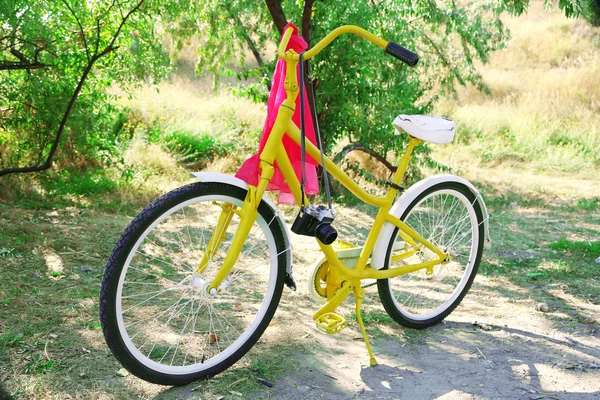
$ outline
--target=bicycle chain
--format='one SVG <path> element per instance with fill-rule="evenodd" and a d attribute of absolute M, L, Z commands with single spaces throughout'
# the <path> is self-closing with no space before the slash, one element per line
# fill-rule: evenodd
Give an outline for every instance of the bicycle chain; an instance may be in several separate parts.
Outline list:
<path fill-rule="evenodd" d="M 371 287 L 377 284 L 377 280 L 376 282 L 373 282 L 373 283 L 362 286 L 360 287 L 364 289 L 370 287 Z"/>

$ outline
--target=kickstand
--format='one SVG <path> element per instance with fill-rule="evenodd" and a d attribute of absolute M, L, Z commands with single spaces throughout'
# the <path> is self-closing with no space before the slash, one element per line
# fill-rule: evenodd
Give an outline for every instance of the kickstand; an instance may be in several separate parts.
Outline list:
<path fill-rule="evenodd" d="M 354 286 L 353 290 L 356 303 L 356 315 L 358 323 L 362 333 L 363 337 L 365 343 L 369 354 L 370 360 L 370 366 L 377 366 L 378 364 L 372 351 L 365 328 L 362 319 L 360 311 L 361 311 L 362 300 L 364 296 L 364 291 L 362 287 L 358 286 Z"/>

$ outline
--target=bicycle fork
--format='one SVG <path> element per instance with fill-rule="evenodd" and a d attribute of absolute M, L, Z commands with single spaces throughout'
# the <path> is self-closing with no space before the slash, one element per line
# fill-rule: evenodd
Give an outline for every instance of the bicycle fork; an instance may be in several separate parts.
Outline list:
<path fill-rule="evenodd" d="M 261 201 L 267 185 L 274 173 L 274 169 L 272 165 L 261 161 L 260 165 L 262 170 L 261 178 L 259 183 L 256 187 L 252 185 L 248 185 L 248 191 L 242 207 L 238 210 L 235 205 L 229 204 L 224 204 L 218 221 L 217 226 L 210 239 L 204 254 L 195 272 L 200 274 L 204 273 L 211 259 L 221 245 L 234 213 L 240 216 L 240 221 L 226 256 L 213 281 L 207 287 L 208 293 L 215 294 L 219 291 L 219 287 L 230 272 L 236 262 L 253 225 L 258 215 L 258 207 Z"/>
<path fill-rule="evenodd" d="M 194 272 L 201 274 L 205 272 L 209 262 L 221 245 L 234 214 L 239 212 L 236 206 L 228 203 L 225 203 L 221 206 L 222 210 L 217 223 L 217 226 L 206 246 L 204 254 L 200 262 Z"/>
<path fill-rule="evenodd" d="M 257 208 L 254 208 L 252 203 L 248 198 L 253 196 L 255 190 L 249 190 L 247 197 L 241 209 L 237 210 L 235 205 L 229 204 L 224 204 L 218 221 L 217 226 L 210 239 L 204 254 L 196 270 L 196 273 L 203 274 L 212 258 L 221 245 L 227 230 L 234 214 L 240 215 L 240 221 L 234 237 L 221 266 L 214 279 L 207 287 L 207 292 L 214 295 L 219 291 L 219 287 L 225 279 L 238 259 L 240 253 L 255 220 L 258 214 Z"/>

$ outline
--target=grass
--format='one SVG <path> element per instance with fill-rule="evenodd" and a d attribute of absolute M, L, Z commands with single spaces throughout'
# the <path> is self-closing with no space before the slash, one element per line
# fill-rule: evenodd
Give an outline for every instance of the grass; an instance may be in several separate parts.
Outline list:
<path fill-rule="evenodd" d="M 577 208 L 582 210 L 589 211 L 593 211 L 599 208 L 599 200 L 595 199 L 579 199 L 577 203 Z"/>
<path fill-rule="evenodd" d="M 245 394 L 250 393 L 259 393 L 264 392 L 267 387 L 258 380 L 262 380 L 272 383 L 284 375 L 293 372 L 297 367 L 296 357 L 298 352 L 307 353 L 311 353 L 311 349 L 304 347 L 300 348 L 295 346 L 274 346 L 269 353 L 255 354 L 252 361 L 245 363 L 240 366 L 237 365 L 215 378 L 210 380 L 189 385 L 195 391 L 199 391 L 204 394 L 211 393 L 222 393 L 236 396 L 233 392 Z"/>
<path fill-rule="evenodd" d="M 98 318 L 98 294 L 103 264 L 130 217 L 91 208 L 84 209 L 71 207 L 55 210 L 23 208 L 0 203 L 0 244 L 0 372 L 8 391 L 17 398 L 81 397 L 86 395 L 119 398 L 150 397 L 162 392 L 163 388 L 138 383 L 115 375 L 121 367 L 104 345 Z M 556 177 L 546 181 L 543 175 L 499 169 L 474 169 L 471 173 L 481 177 L 477 184 L 484 194 L 491 214 L 493 248 L 486 251 L 479 273 L 491 283 L 487 290 L 505 297 L 545 302 L 561 313 L 551 318 L 558 329 L 574 331 L 580 329 L 581 321 L 591 317 L 583 304 L 600 304 L 600 276 L 594 260 L 599 251 L 600 209 L 595 206 L 597 192 L 587 192 L 584 185 L 556 184 Z M 268 389 L 255 378 L 276 381 L 297 368 L 296 355 L 300 353 L 322 354 L 317 342 L 303 343 L 274 338 L 256 346 L 250 355 L 230 370 L 213 379 L 162 393 L 163 398 L 182 398 L 186 390 L 206 394 L 232 396 L 230 392 L 259 393 Z M 377 338 L 395 335 L 408 345 L 429 345 L 433 333 L 399 328 L 378 304 L 369 305 L 362 314 L 370 333 Z M 356 209 L 338 206 L 341 215 L 351 215 L 338 221 L 340 231 L 353 234 L 358 216 Z M 297 252 L 296 267 L 302 269 L 301 254 Z M 334 349 L 324 353 L 334 355 L 342 352 Z M 298 312 L 296 305 L 284 312 Z M 93 270 L 80 270 L 85 264 Z"/>
<path fill-rule="evenodd" d="M 390 325 L 396 323 L 384 311 L 380 310 L 370 310 L 366 311 L 361 308 L 361 317 L 365 325 L 370 325 L 385 324 Z M 350 312 L 350 320 L 357 322 L 356 312 Z"/>
<path fill-rule="evenodd" d="M 600 224 L 600 213 L 594 208 L 585 213 L 581 213 L 581 204 L 589 204 L 590 200 L 577 199 L 577 195 L 564 189 L 565 193 L 557 193 L 552 196 L 539 192 L 534 196 L 525 195 L 516 188 L 513 192 L 497 191 L 483 184 L 483 190 L 486 194 L 486 203 L 490 209 L 491 214 L 490 218 L 493 246 L 487 259 L 482 262 L 479 273 L 492 277 L 502 277 L 521 287 L 540 287 L 561 283 L 565 285 L 570 293 L 586 301 L 600 304 L 600 278 L 595 260 L 600 254 L 600 244 L 598 235 Z M 522 186 L 527 186 L 528 180 L 523 178 Z"/>
<path fill-rule="evenodd" d="M 233 150 L 234 146 L 232 143 L 225 143 L 210 135 L 206 134 L 197 136 L 189 132 L 177 130 L 165 136 L 166 147 L 173 153 L 177 154 L 179 163 L 193 168 L 202 169 L 203 166 L 217 158 L 225 156 Z"/>
<path fill-rule="evenodd" d="M 571 241 L 564 238 L 556 242 L 550 244 L 549 247 L 554 250 L 561 250 L 571 256 L 578 256 L 580 257 L 591 256 L 593 257 L 600 256 L 600 241 L 589 242 L 577 241 Z"/>
<path fill-rule="evenodd" d="M 265 107 L 257 104 L 247 99 L 239 98 L 225 92 L 214 96 L 202 82 L 187 76 L 178 76 L 169 82 L 156 86 L 142 88 L 132 100 L 127 103 L 136 119 L 149 130 L 159 130 L 158 136 L 163 132 L 184 131 L 196 136 L 208 134 L 225 142 L 240 142 L 240 138 L 248 138 L 249 145 L 256 146 L 256 140 L 261 131 L 264 120 Z"/>
<path fill-rule="evenodd" d="M 89 210 L 85 215 L 73 208 L 56 211 L 24 209 L 0 204 L 0 222 L 5 229 L 1 231 L 0 274 L 0 376 L 7 391 L 18 399 L 81 397 L 105 397 L 125 399 L 160 393 L 165 388 L 149 384 L 139 392 L 128 380 L 115 374 L 121 367 L 105 345 L 98 317 L 98 298 L 103 265 L 114 244 L 129 220 L 126 216 L 110 214 L 97 210 Z M 272 381 L 296 368 L 294 357 L 297 352 L 310 353 L 311 349 L 292 343 L 267 348 L 259 343 L 252 351 L 251 356 L 244 359 L 228 372 L 206 382 L 198 382 L 187 387 L 188 391 L 195 386 L 202 396 L 212 393 L 230 395 L 231 390 L 245 393 L 266 390 L 264 384 L 257 382 L 256 378 Z M 173 398 L 178 398 L 177 391 L 173 391 Z"/>

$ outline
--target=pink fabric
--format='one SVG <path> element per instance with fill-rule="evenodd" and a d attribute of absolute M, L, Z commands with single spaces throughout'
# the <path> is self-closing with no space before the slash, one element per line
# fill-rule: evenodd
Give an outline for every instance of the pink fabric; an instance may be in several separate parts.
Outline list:
<path fill-rule="evenodd" d="M 260 178 L 259 161 L 259 156 L 265 145 L 276 119 L 279 108 L 286 98 L 284 86 L 286 70 L 286 63 L 279 58 L 276 66 L 272 82 L 272 86 L 268 100 L 267 115 L 260 141 L 258 152 L 243 163 L 235 176 L 252 185 L 257 185 Z M 275 163 L 275 173 L 266 190 L 280 190 L 278 203 L 289 204 L 296 202 L 279 169 Z M 284 134 L 283 143 L 298 179 L 301 180 L 301 147 Z M 316 168 L 317 163 L 307 154 L 306 159 L 306 171 L 305 194 L 317 194 L 319 190 Z M 294 30 L 286 50 L 292 49 L 299 53 L 305 50 L 308 46 L 304 39 L 298 35 L 298 29 L 293 23 L 288 23 L 284 30 L 291 26 Z M 305 88 L 301 88 L 304 92 L 305 114 L 305 128 L 306 138 L 316 145 L 314 128 Z M 292 119 L 296 125 L 300 127 L 300 95 L 296 100 L 295 112 Z M 299 66 L 295 73 L 299 74 Z"/>

